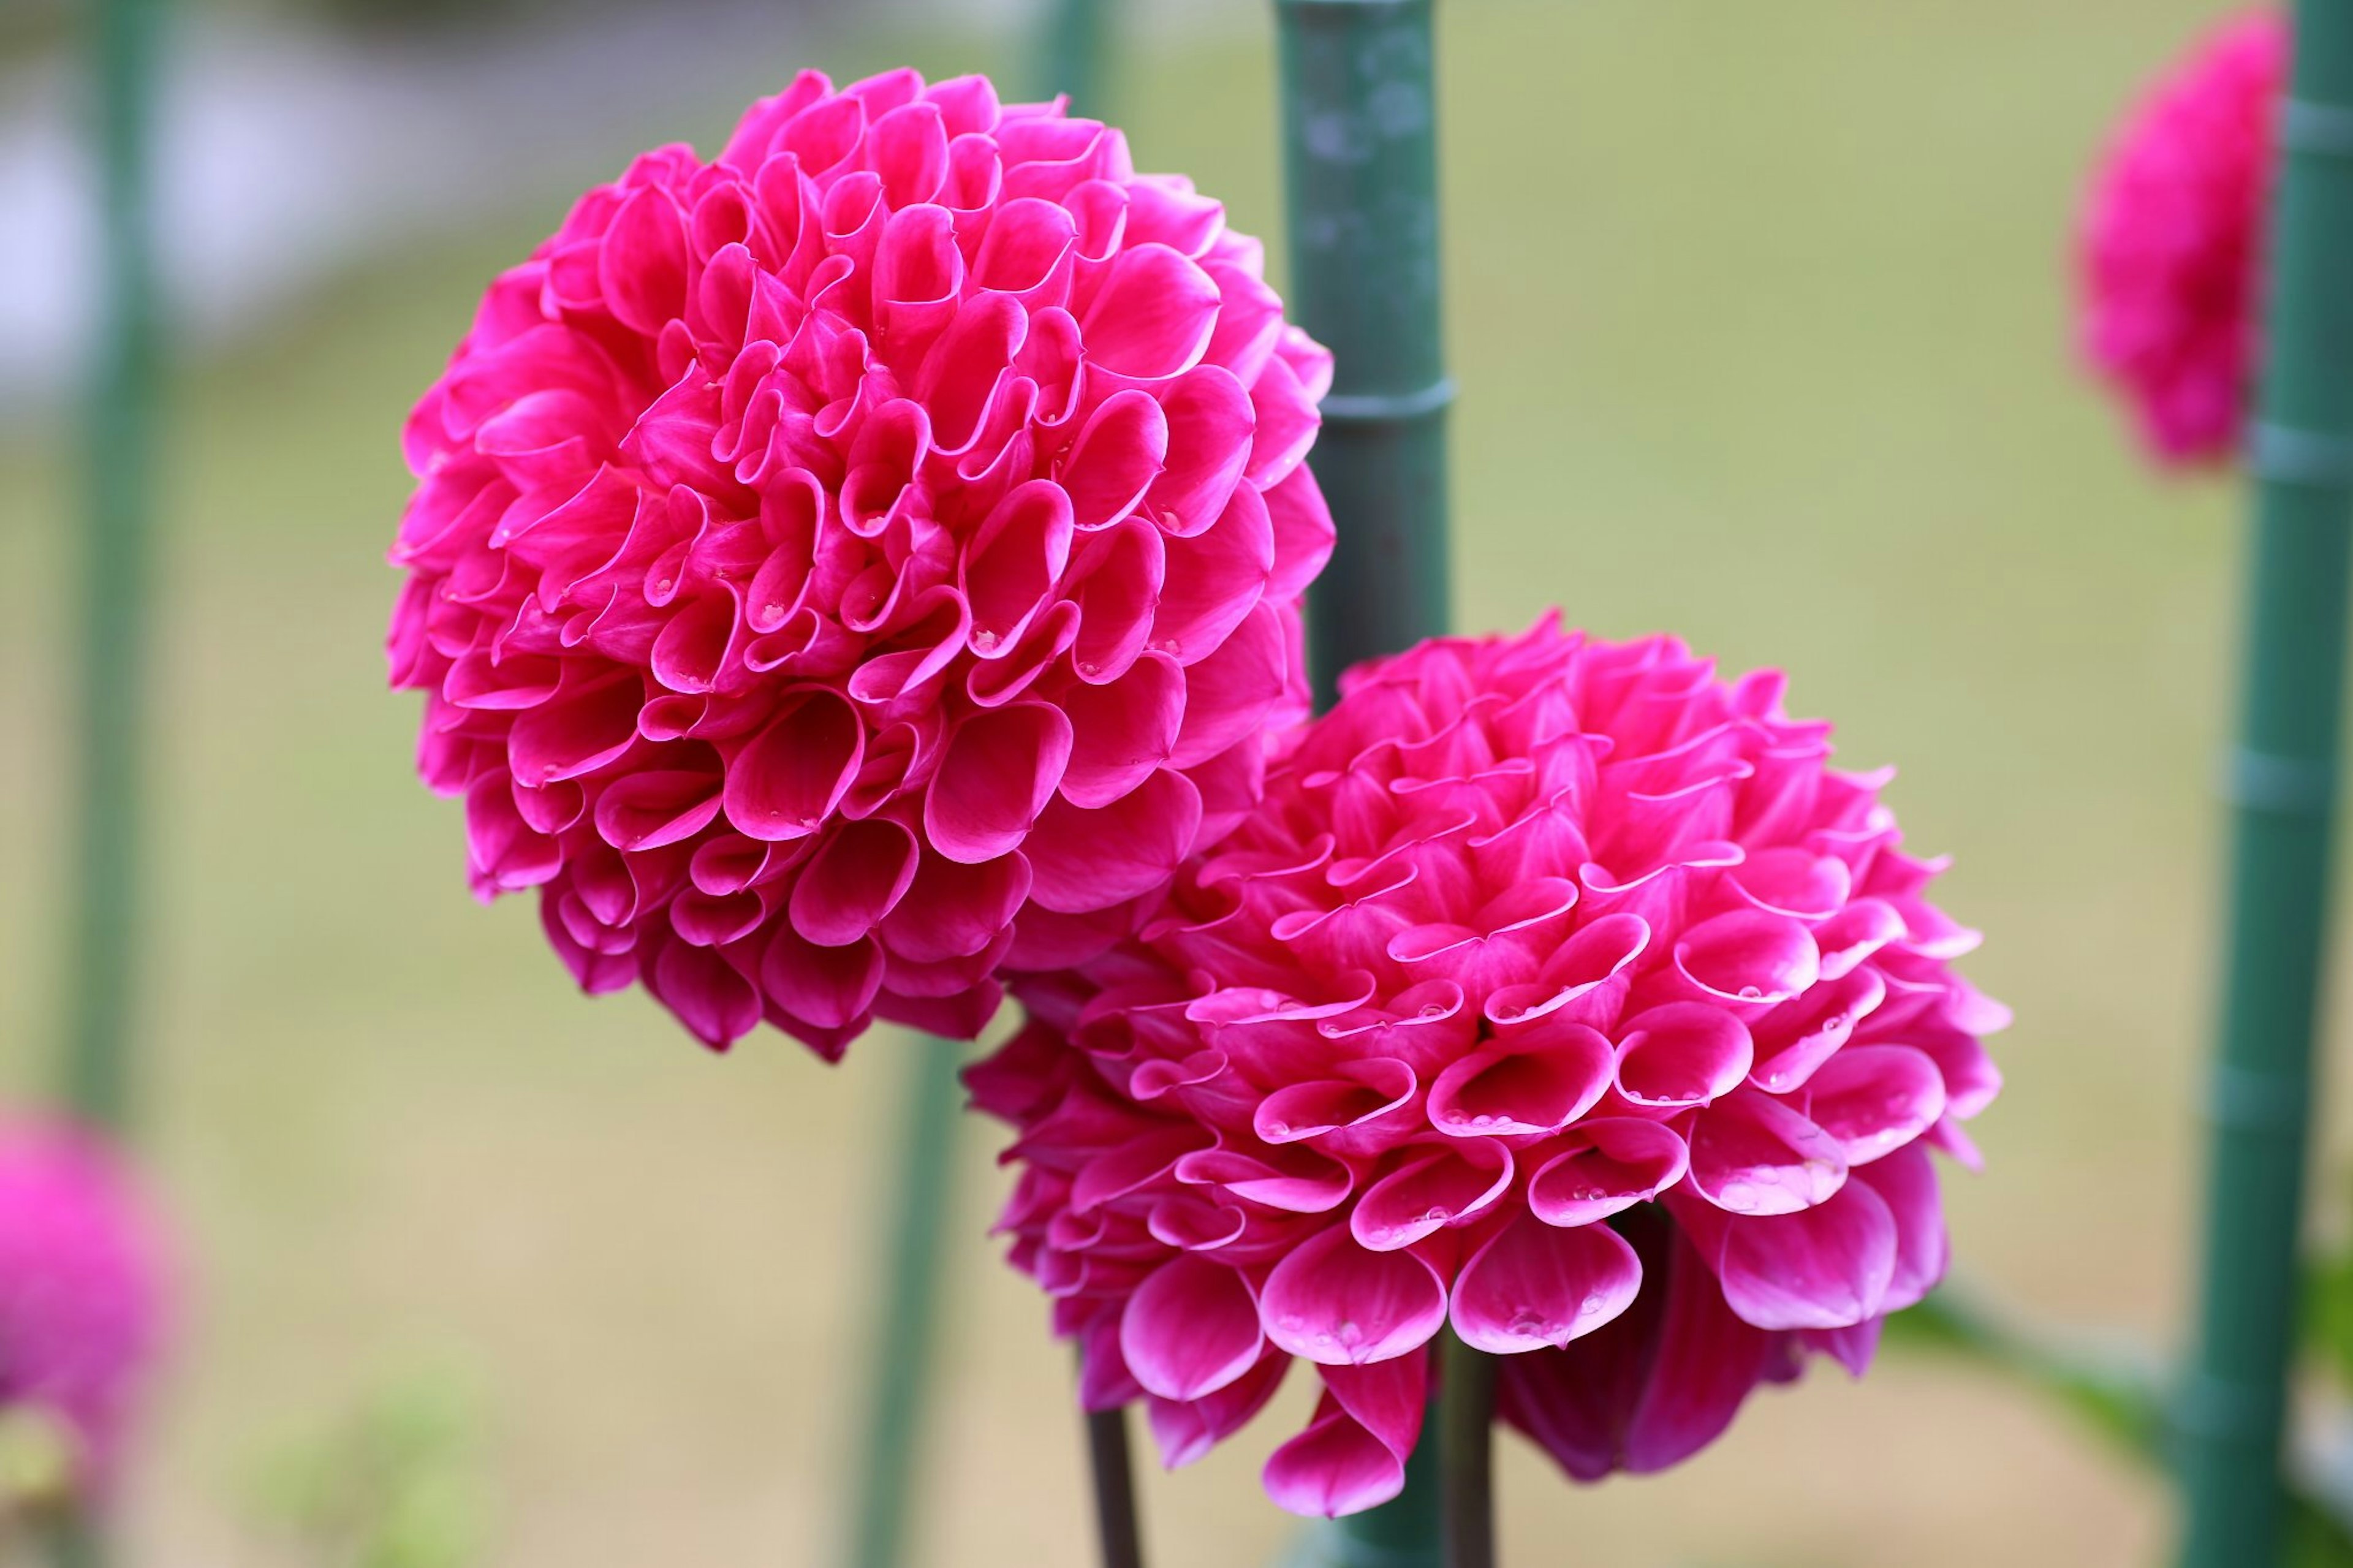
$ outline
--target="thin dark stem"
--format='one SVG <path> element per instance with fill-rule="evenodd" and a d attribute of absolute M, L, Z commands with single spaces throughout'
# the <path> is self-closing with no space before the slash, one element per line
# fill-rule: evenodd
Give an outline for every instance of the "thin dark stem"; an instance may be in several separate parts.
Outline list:
<path fill-rule="evenodd" d="M 1493 1357 L 1473 1350 L 1449 1332 L 1445 1342 L 1440 1416 L 1440 1482 L 1444 1568 L 1494 1568 L 1492 1460 L 1492 1431 L 1496 1369 Z"/>
<path fill-rule="evenodd" d="M 1103 1568 L 1143 1568 L 1143 1555 L 1131 1461 L 1125 1408 L 1088 1412 L 1085 1417 L 1091 1474 Z"/>

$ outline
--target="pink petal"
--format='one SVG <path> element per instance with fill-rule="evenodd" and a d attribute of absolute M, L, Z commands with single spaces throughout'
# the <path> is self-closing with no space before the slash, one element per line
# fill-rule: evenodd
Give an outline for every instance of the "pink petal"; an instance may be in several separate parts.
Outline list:
<path fill-rule="evenodd" d="M 804 687 L 790 695 L 775 719 L 729 762 L 723 800 L 727 819 L 740 833 L 766 842 L 808 837 L 823 824 L 856 778 L 863 754 L 864 727 L 855 709 L 839 694 L 820 687 Z"/>
<path fill-rule="evenodd" d="M 1564 1025 L 1501 1047 L 1480 1049 L 1447 1067 L 1430 1086 L 1430 1121 L 1440 1131 L 1460 1138 L 1547 1132 L 1566 1126 L 1595 1104 L 1609 1085 L 1611 1053 L 1608 1041 L 1596 1032 L 1575 1025 Z"/>
<path fill-rule="evenodd" d="M 1515 1354 L 1548 1346 L 1561 1346 L 1616 1318 L 1632 1302 L 1641 1281 L 1641 1268 L 1631 1246 L 1604 1224 L 1561 1229 L 1524 1215 L 1511 1221 L 1465 1263 L 1452 1290 L 1451 1321 L 1458 1335 L 1471 1347 L 1494 1354 Z"/>
<path fill-rule="evenodd" d="M 1749 1073 L 1753 1056 L 1750 1032 L 1737 1017 L 1720 1008 L 1698 1003 L 1677 1003 L 1653 1008 L 1622 1022 L 1616 1069 L 1618 1088 L 1633 1103 L 1663 1108 L 1705 1104 L 1731 1093 Z"/>
<path fill-rule="evenodd" d="M 688 249 L 683 216 L 670 193 L 654 186 L 640 186 L 623 202 L 605 237 L 599 261 L 602 294 L 615 316 L 632 330 L 649 338 L 685 310 Z"/>
<path fill-rule="evenodd" d="M 965 553 L 962 568 L 962 584 L 972 613 L 968 645 L 984 658 L 1008 652 L 1036 613 L 1042 608 L 1069 560 L 1072 537 L 1071 499 L 1060 488 L 1047 480 L 1032 480 L 1012 490 L 986 518 Z"/>
<path fill-rule="evenodd" d="M 1223 512 L 1249 459 L 1255 420 L 1249 395 L 1230 372 L 1211 363 L 1192 370 L 1158 392 L 1167 424 L 1164 468 L 1147 490 L 1148 509 L 1171 536 L 1188 537 L 1207 530 Z"/>
<path fill-rule="evenodd" d="M 1271 1143 L 1297 1142 L 1377 1120 L 1410 1103 L 1416 1086 L 1414 1070 L 1403 1061 L 1383 1058 L 1341 1063 L 1342 1077 L 1291 1084 L 1270 1094 L 1253 1112 L 1253 1131 Z"/>
<path fill-rule="evenodd" d="M 1785 1094 L 1802 1087 L 1815 1071 L 1850 1039 L 1857 1025 L 1878 1007 L 1885 994 L 1885 984 L 1874 968 L 1860 967 L 1815 986 L 1800 996 L 1774 1009 L 1755 1026 L 1756 1060 L 1751 1068 L 1751 1081 L 1769 1093 Z"/>
<path fill-rule="evenodd" d="M 849 1027 L 870 1010 L 882 981 L 884 962 L 881 947 L 869 937 L 843 946 L 821 947 L 807 941 L 789 925 L 779 924 L 770 938 L 761 962 L 761 989 L 781 1010 L 818 1029 Z"/>
<path fill-rule="evenodd" d="M 946 858 L 967 865 L 994 859 L 1019 847 L 1059 785 L 1073 745 L 1070 721 L 1060 710 L 1040 703 L 1022 702 L 967 716 L 950 739 L 925 798 L 924 828 L 929 843 Z"/>
<path fill-rule="evenodd" d="M 1121 1352 L 1137 1382 L 1149 1393 L 1167 1400 L 1194 1401 L 1233 1383 L 1258 1363 L 1262 1344 L 1257 1305 L 1243 1277 L 1229 1267 L 1186 1255 L 1160 1266 L 1129 1298 L 1120 1325 Z"/>
<path fill-rule="evenodd" d="M 1869 1184 L 1852 1180 L 1822 1204 L 1798 1213 L 1762 1217 L 1722 1216 L 1714 1222 L 1712 1259 L 1728 1305 L 1741 1319 L 1764 1330 L 1828 1329 L 1850 1326 L 1883 1310 L 1897 1268 L 1900 1236 L 1888 1205 Z M 1682 1205 L 1677 1216 L 1696 1212 L 1689 1205 Z"/>
<path fill-rule="evenodd" d="M 1187 668 L 1183 721 L 1169 759 L 1172 766 L 1190 769 L 1219 756 L 1266 728 L 1268 713 L 1289 698 L 1292 666 L 1286 631 L 1295 633 L 1298 622 L 1262 601 L 1252 607 L 1213 652 Z"/>
<path fill-rule="evenodd" d="M 1667 1302 L 1654 1363 L 1623 1437 L 1623 1463 L 1630 1473 L 1653 1473 L 1681 1462 L 1721 1435 L 1764 1373 L 1772 1351 L 1768 1336 L 1732 1313 L 1720 1288 L 1688 1240 L 1677 1235 L 1668 1269 Z"/>
<path fill-rule="evenodd" d="M 1194 847 L 1202 814 L 1198 789 L 1181 773 L 1164 771 L 1152 773 L 1143 784 L 1106 805 L 1090 810 L 1060 798 L 1048 804 L 1024 846 L 1034 877 L 1031 896 L 1046 910 L 1080 915 L 1111 908 L 1165 884 Z"/>
<path fill-rule="evenodd" d="M 896 210 L 935 199 L 947 172 L 949 138 L 944 116 L 935 103 L 917 102 L 901 106 L 876 119 L 868 131 L 867 159 L 881 179 L 884 199 Z"/>
<path fill-rule="evenodd" d="M 1151 1397 L 1146 1407 L 1149 1426 L 1166 1468 L 1175 1470 L 1206 1457 L 1217 1442 L 1240 1428 L 1271 1399 L 1293 1359 L 1269 1348 L 1252 1368 L 1237 1380 L 1199 1399 L 1182 1403 Z"/>
<path fill-rule="evenodd" d="M 914 836 L 903 825 L 882 819 L 841 824 L 821 845 L 794 885 L 788 907 L 790 923 L 808 942 L 823 946 L 841 946 L 857 941 L 879 925 L 906 895 L 915 878 L 919 854 Z"/>
<path fill-rule="evenodd" d="M 1941 1281 L 1949 1264 L 1949 1241 L 1944 1219 L 1934 1165 L 1923 1147 L 1911 1144 L 1855 1171 L 1855 1179 L 1870 1184 L 1890 1209 L 1897 1231 L 1896 1263 L 1879 1310 L 1892 1312 L 1915 1304 Z"/>
<path fill-rule="evenodd" d="M 757 1025 L 761 1015 L 758 993 L 715 950 L 672 940 L 662 948 L 650 971 L 643 975 L 650 991 L 699 1038 L 714 1049 L 723 1049 Z"/>
<path fill-rule="evenodd" d="M 933 963 L 981 952 L 1008 927 L 1029 895 L 1032 877 L 1027 860 L 1018 853 L 967 865 L 928 850 L 922 858 L 907 893 L 879 928 L 881 937 L 894 954 L 918 963 Z"/>
<path fill-rule="evenodd" d="M 1262 491 L 1275 543 L 1275 568 L 1266 591 L 1268 597 L 1285 602 L 1303 593 L 1326 564 L 1335 542 L 1335 531 L 1329 509 L 1310 468 L 1303 464 L 1278 484 Z"/>
<path fill-rule="evenodd" d="M 1219 300 L 1216 283 L 1190 260 L 1166 245 L 1145 244 L 1122 250 L 1081 322 L 1090 361 L 1117 374 L 1139 380 L 1165 379 L 1181 374 L 1198 362 L 1216 323 Z"/>
<path fill-rule="evenodd" d="M 1838 1142 L 1794 1107 L 1777 1098 L 1745 1089 L 1699 1111 L 1690 1136 L 1691 1184 L 1711 1203 L 1731 1214 L 1763 1215 L 1788 1215 L 1823 1203 L 1841 1188 L 1847 1176 L 1847 1159 Z"/>
<path fill-rule="evenodd" d="M 1093 808 L 1111 805 L 1170 762 L 1187 710 L 1186 675 L 1169 656 L 1155 653 L 1138 659 L 1123 677 L 1100 686 L 1078 685 L 1064 695 L 1060 703 L 1072 721 L 1072 753 L 1060 787 L 1063 797 L 1077 806 Z"/>
<path fill-rule="evenodd" d="M 1427 1402 L 1428 1356 L 1415 1353 L 1375 1365 L 1323 1368 L 1326 1391 L 1308 1428 L 1279 1447 L 1268 1461 L 1261 1479 L 1271 1499 L 1291 1512 L 1329 1518 L 1359 1511 L 1392 1499 L 1402 1489 L 1405 1464 L 1417 1443 Z"/>
<path fill-rule="evenodd" d="M 1820 976 L 1820 952 L 1806 925 L 1792 918 L 1753 910 L 1718 916 L 1686 931 L 1674 950 L 1678 973 L 1700 990 L 1701 999 L 1716 998 L 1728 1003 L 1761 1007 L 1788 1000 L 1811 986 Z"/>
<path fill-rule="evenodd" d="M 1195 536 L 1166 540 L 1163 586 L 1152 629 L 1152 644 L 1190 665 L 1210 655 L 1259 602 L 1271 576 L 1275 551 L 1271 522 L 1264 501 L 1256 490 L 1243 485 L 1234 490 L 1214 526 Z"/>
<path fill-rule="evenodd" d="M 1545 1161 L 1531 1175 L 1527 1194 L 1530 1212 L 1546 1224 L 1563 1226 L 1588 1226 L 1654 1196 L 1681 1181 L 1688 1169 L 1688 1152 L 1683 1137 L 1662 1124 L 1635 1118 L 1603 1117 L 1581 1122 L 1571 1135 L 1580 1145 Z"/>
<path fill-rule="evenodd" d="M 1161 405 L 1144 391 L 1131 389 L 1113 394 L 1092 415 L 1074 443 L 1058 479 L 1071 499 L 1075 526 L 1082 531 L 1100 530 L 1128 515 L 1160 473 L 1168 448 L 1168 426 Z"/>
<path fill-rule="evenodd" d="M 1405 1248 L 1444 1227 L 1472 1219 L 1491 1210 L 1511 1187 L 1514 1167 L 1508 1147 L 1493 1140 L 1467 1141 L 1412 1160 L 1366 1190 L 1350 1214 L 1349 1231 L 1363 1247 L 1377 1253 Z"/>
<path fill-rule="evenodd" d="M 619 758 L 637 740 L 637 716 L 643 700 L 642 684 L 625 670 L 576 687 L 518 715 L 508 736 L 509 764 L 518 781 L 533 787 L 585 775 Z"/>
<path fill-rule="evenodd" d="M 1447 1293 L 1435 1269 L 1410 1252 L 1373 1252 L 1359 1246 L 1345 1226 L 1334 1226 L 1288 1253 L 1261 1286 L 1261 1314 L 1267 1337 L 1280 1348 L 1321 1364 L 1342 1365 L 1377 1362 L 1402 1355 L 1427 1342 L 1445 1321 Z"/>
<path fill-rule="evenodd" d="M 1858 1166 L 1877 1160 L 1922 1135 L 1945 1114 L 1946 1088 L 1935 1062 L 1924 1053 L 1904 1046 L 1850 1046 L 1831 1057 L 1807 1082 L 1808 1115 L 1842 1146 L 1849 1163 Z"/>
<path fill-rule="evenodd" d="M 1080 629 L 1071 651 L 1075 670 L 1082 681 L 1101 685 L 1116 679 L 1129 669 L 1145 647 L 1165 574 L 1165 552 L 1161 533 L 1149 523 L 1133 518 L 1085 541 L 1072 570 L 1070 592 L 1082 611 Z"/>

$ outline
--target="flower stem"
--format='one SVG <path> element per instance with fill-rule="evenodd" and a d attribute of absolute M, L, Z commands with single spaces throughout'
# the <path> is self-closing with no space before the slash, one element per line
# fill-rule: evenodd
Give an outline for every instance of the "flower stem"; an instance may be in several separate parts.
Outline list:
<path fill-rule="evenodd" d="M 890 1214 L 891 1242 L 864 1405 L 864 1461 L 857 1475 L 849 1562 L 853 1568 L 899 1568 L 904 1560 L 906 1531 L 922 1492 L 915 1477 L 930 1382 L 944 1247 L 943 1220 L 953 1201 L 954 1152 L 958 1123 L 960 1047 L 947 1041 L 915 1043 L 904 1088 L 903 1127 L 889 1152 L 900 1182 Z"/>
<path fill-rule="evenodd" d="M 1443 1556 L 1444 1568 L 1494 1568 L 1492 1466 L 1492 1431 L 1496 1369 L 1493 1358 L 1469 1347 L 1451 1332 L 1446 1335 L 1439 1426 Z"/>
<path fill-rule="evenodd" d="M 1087 1440 L 1102 1568 L 1143 1568 L 1144 1560 L 1134 1484 L 1125 1407 L 1086 1413 Z"/>

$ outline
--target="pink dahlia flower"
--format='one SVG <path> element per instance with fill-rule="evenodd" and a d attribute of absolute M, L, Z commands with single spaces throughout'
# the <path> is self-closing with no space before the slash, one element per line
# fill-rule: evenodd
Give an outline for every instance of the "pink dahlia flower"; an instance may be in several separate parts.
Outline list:
<path fill-rule="evenodd" d="M 479 895 L 536 888 L 549 941 L 589 992 L 642 983 L 706 1043 L 722 1048 L 765 1018 L 832 1057 L 876 1015 L 968 1036 L 992 1013 L 997 968 L 1057 963 L 1110 942 L 1188 853 L 1218 838 L 1257 797 L 1269 720 L 1302 707 L 1297 599 L 1329 552 L 1331 521 L 1302 458 L 1314 437 L 1330 356 L 1284 321 L 1255 243 L 1181 177 L 1135 174 L 1121 132 L 1050 104 L 1003 106 L 984 78 L 935 83 L 903 69 L 837 89 L 816 72 L 750 109 L 714 163 L 676 145 L 642 155 L 617 184 L 589 191 L 534 257 L 491 284 L 469 334 L 408 421 L 406 452 L 419 479 L 391 557 L 409 574 L 387 637 L 393 683 L 427 693 L 418 766 L 429 786 L 466 800 L 471 881 Z"/>
<path fill-rule="evenodd" d="M 1755 1383 L 1792 1376 L 1806 1351 L 1866 1366 L 1883 1315 L 1918 1300 L 1944 1271 L 1947 1244 L 1930 1147 L 1974 1161 L 1961 1125 L 1994 1098 L 2000 1079 L 1978 1040 L 2007 1016 L 1947 967 L 1978 942 L 1926 896 L 1939 866 L 1906 856 L 1875 775 L 1831 769 L 1827 725 L 1786 717 L 1775 671 L 1725 681 L 1673 639 L 1594 643 L 1546 621 L 1517 637 L 1436 641 L 1351 672 L 1337 707 L 1281 742 L 1261 808 L 1217 851 L 1190 862 L 1143 933 L 1075 973 L 1022 983 L 1029 1028 L 970 1077 L 978 1104 L 1014 1124 L 1013 1259 L 1055 1298 L 1056 1325 L 1084 1346 L 1083 1397 L 1097 1407 L 1143 1396 L 1166 1462 L 1195 1458 L 1261 1408 L 1294 1357 L 1314 1364 L 1324 1390 L 1315 1418 L 1269 1461 L 1269 1493 L 1299 1512 L 1347 1513 L 1394 1496 L 1422 1416 L 1430 1340 L 1448 1322 L 1470 1346 L 1502 1356 L 1499 1408 L 1579 1478 L 1669 1466 L 1716 1436 Z"/>
<path fill-rule="evenodd" d="M 2262 336 L 2257 303 L 2275 111 L 2288 68 L 2289 37 L 2285 21 L 2268 11 L 2240 17 L 2211 33 L 2135 108 L 2094 178 L 2079 230 L 2078 269 L 2083 353 L 2131 408 L 2148 448 L 2160 461 L 2179 465 L 2227 458 L 2236 447 L 2256 372 Z"/>
<path fill-rule="evenodd" d="M 76 1483 L 103 1492 L 117 1468 L 150 1363 L 158 1346 L 164 1306 L 160 1247 L 125 1173 L 98 1142 L 79 1131 L 20 1125 L 0 1128 L 0 1413 L 26 1408 L 52 1419 L 75 1445 Z"/>

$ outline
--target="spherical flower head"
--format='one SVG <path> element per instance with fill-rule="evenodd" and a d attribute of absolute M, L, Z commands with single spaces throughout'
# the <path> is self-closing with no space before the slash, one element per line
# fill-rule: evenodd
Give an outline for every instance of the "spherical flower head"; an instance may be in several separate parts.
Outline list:
<path fill-rule="evenodd" d="M 54 1126 L 0 1125 L 0 1415 L 20 1415 L 59 1432 L 75 1449 L 68 1458 L 73 1486 L 87 1495 L 102 1495 L 114 1477 L 160 1338 L 164 1307 L 158 1238 L 124 1172 L 104 1148 L 88 1135 Z"/>
<path fill-rule="evenodd" d="M 2260 359 L 2259 274 L 2268 206 L 2274 119 L 2289 61 L 2289 30 L 2283 17 L 2267 11 L 2239 17 L 2216 29 L 2153 88 L 2127 119 L 2094 178 L 2079 228 L 2077 264 L 2082 353 L 2129 407 L 2150 453 L 2161 463 L 2180 466 L 2227 459 L 2236 450 Z"/>
<path fill-rule="evenodd" d="M 1440 640 L 1352 671 L 1337 706 L 1281 743 L 1260 809 L 1219 848 L 1191 862 L 1141 936 L 1073 973 L 1022 983 L 1029 1028 L 971 1077 L 978 1104 L 1016 1125 L 1013 1259 L 1055 1298 L 1058 1328 L 1082 1341 L 1089 1401 L 1146 1398 L 1166 1459 L 1183 1464 L 1250 1417 L 1295 1357 L 1314 1364 L 1325 1391 L 1314 1421 L 1269 1461 L 1269 1493 L 1299 1512 L 1348 1513 L 1396 1494 L 1432 1377 L 1426 1347 L 1442 1326 L 1501 1358 L 1499 1409 L 1579 1478 L 1666 1467 L 1714 1439 L 1757 1382 L 1792 1376 L 1807 1350 L 1866 1365 L 1883 1315 L 1916 1301 L 1942 1276 L 1947 1250 L 1930 1146 L 1975 1160 L 1960 1125 L 1993 1099 L 2000 1081 L 1978 1040 L 2007 1016 L 1947 968 L 1978 941 L 1926 899 L 1938 865 L 1906 856 L 1876 775 L 1831 769 L 1827 725 L 1786 717 L 1775 671 L 1728 681 L 1672 638 L 1593 642 L 1545 621 L 1519 637 Z"/>
<path fill-rule="evenodd" d="M 970 1036 L 996 1007 L 997 969 L 1064 963 L 1121 935 L 1184 857 L 1226 832 L 1257 796 L 1270 720 L 1304 709 L 1297 599 L 1330 551 L 1329 512 L 1304 466 L 1330 356 L 1285 322 L 1257 245 L 1181 177 L 1135 174 L 1121 132 L 1050 104 L 1004 105 L 979 77 L 928 84 L 905 69 L 836 89 L 816 72 L 750 109 L 714 163 L 666 146 L 584 197 L 534 257 L 491 284 L 470 332 L 408 421 L 406 452 L 419 481 L 391 556 L 408 574 L 387 637 L 393 684 L 426 693 L 418 768 L 430 787 L 465 799 L 471 881 L 480 897 L 536 888 L 548 940 L 589 992 L 640 982 L 706 1043 L 723 1048 L 765 1018 L 832 1057 L 876 1016 Z"/>

